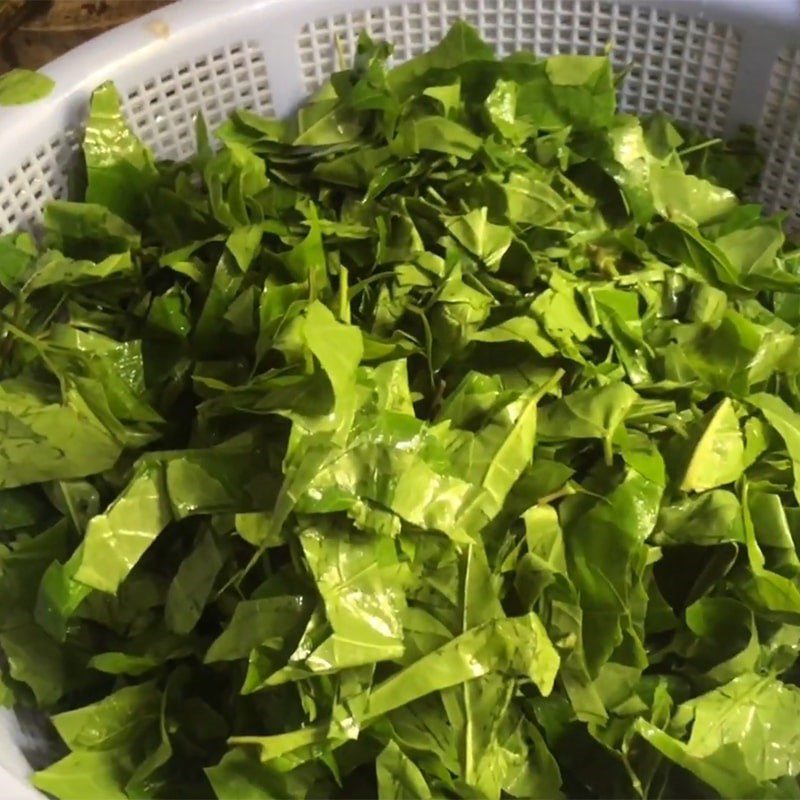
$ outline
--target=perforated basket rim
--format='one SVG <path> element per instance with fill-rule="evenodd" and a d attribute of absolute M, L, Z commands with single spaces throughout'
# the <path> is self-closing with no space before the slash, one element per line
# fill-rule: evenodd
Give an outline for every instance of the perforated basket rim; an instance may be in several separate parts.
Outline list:
<path fill-rule="evenodd" d="M 180 0 L 102 35 L 59 58 L 41 70 L 55 81 L 55 89 L 49 97 L 32 105 L 0 109 L 0 180 L 31 157 L 31 145 L 38 145 L 37 130 L 68 130 L 78 127 L 92 90 L 104 80 L 115 80 L 124 94 L 129 88 L 132 68 L 155 71 L 167 61 L 192 57 L 235 31 L 262 46 L 269 76 L 273 109 L 279 117 L 291 111 L 305 94 L 296 44 L 301 27 L 318 19 L 380 7 L 425 5 L 422 0 L 235 0 Z M 741 57 L 729 113 L 729 132 L 740 123 L 756 124 L 767 91 L 770 72 L 778 49 L 800 38 L 800 0 L 609 0 L 593 0 L 595 8 L 608 2 L 616 5 L 650 7 L 696 19 L 734 25 L 742 37 Z M 567 10 L 579 0 L 551 0 L 555 8 Z M 503 0 L 479 0 L 478 5 L 496 9 Z M 466 0 L 448 0 L 457 10 Z"/>
<path fill-rule="evenodd" d="M 65 133 L 80 129 L 91 91 L 104 80 L 113 79 L 124 96 L 135 87 L 137 77 L 157 77 L 180 61 L 189 62 L 222 41 L 247 40 L 262 51 L 268 77 L 271 109 L 280 117 L 292 110 L 307 93 L 298 48 L 298 37 L 305 26 L 313 26 L 318 20 L 355 19 L 360 12 L 392 7 L 408 8 L 413 15 L 428 6 L 428 0 L 181 0 L 100 36 L 56 60 L 41 70 L 55 80 L 55 89 L 49 97 L 32 105 L 0 109 L 0 181 L 6 181 L 0 224 L 0 230 L 29 225 L 39 217 L 44 200 L 64 187 Z M 737 68 L 725 112 L 725 133 L 732 133 L 740 123 L 757 126 L 768 90 L 773 65 L 779 49 L 800 40 L 800 0 L 538 0 L 558 15 L 578 12 L 598 16 L 603 7 L 614 6 L 653 10 L 699 22 L 733 26 L 738 36 Z M 441 0 L 449 16 L 478 9 L 478 22 L 484 8 L 488 16 L 515 7 L 524 14 L 527 0 Z M 36 171 L 59 141 L 59 162 L 47 177 L 48 191 L 36 191 L 33 186 L 45 177 Z M 22 190 L 16 193 L 12 179 L 22 178 Z M 4 213 L 9 198 L 13 204 L 8 214 Z M 800 225 L 800 211 L 795 218 Z"/>
<path fill-rule="evenodd" d="M 55 89 L 48 98 L 32 105 L 4 108 L 0 113 L 0 171 L 15 167 L 14 158 L 25 158 L 31 130 L 55 112 L 67 122 L 83 109 L 91 89 L 137 62 L 144 66 L 158 55 L 203 42 L 208 46 L 226 29 L 236 28 L 241 19 L 260 12 L 270 31 L 259 32 L 272 41 L 263 41 L 272 84 L 275 110 L 279 116 L 289 112 L 301 97 L 302 88 L 294 42 L 303 24 L 325 16 L 390 5 L 415 5 L 419 0 L 230 0 L 179 0 L 118 27 L 72 50 L 43 67 L 41 71 L 55 81 Z M 619 5 L 649 6 L 700 19 L 732 24 L 741 30 L 745 43 L 760 41 L 765 57 L 773 59 L 781 46 L 795 42 L 800 30 L 800 0 L 620 0 Z M 249 38 L 260 39 L 258 30 L 248 32 Z M 289 75 L 286 64 L 297 68 Z M 555 0 L 567 6 L 572 0 Z M 169 35 L 161 34 L 163 24 Z"/>
<path fill-rule="evenodd" d="M 42 69 L 56 84 L 51 96 L 33 105 L 0 109 L 0 179 L 8 175 L 56 132 L 74 128 L 83 116 L 91 90 L 106 79 L 116 80 L 123 94 L 132 88 L 135 79 L 156 77 L 168 68 L 214 49 L 221 41 L 254 41 L 264 53 L 273 108 L 279 116 L 288 113 L 306 93 L 298 53 L 298 39 L 304 27 L 319 20 L 387 6 L 424 5 L 425 0 L 223 0 L 180 0 L 102 35 L 54 61 Z M 736 27 L 741 43 L 738 70 L 729 112 L 731 127 L 741 122 L 756 124 L 766 98 L 772 69 L 781 48 L 800 45 L 800 0 L 583 0 L 545 0 L 560 10 L 594 2 L 594 9 L 606 4 L 649 8 Z M 4 769 L 4 751 L 14 745 L 10 737 L 12 718 L 0 713 L 0 797 L 34 799 L 42 796 Z M 445 0 L 457 10 L 469 2 L 495 9 L 505 0 Z"/>

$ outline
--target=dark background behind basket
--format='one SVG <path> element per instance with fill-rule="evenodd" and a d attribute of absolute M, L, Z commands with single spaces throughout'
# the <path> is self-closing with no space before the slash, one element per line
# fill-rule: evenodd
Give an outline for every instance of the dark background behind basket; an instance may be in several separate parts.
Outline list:
<path fill-rule="evenodd" d="M 36 69 L 76 46 L 110 29 L 166 4 L 170 0 L 0 0 L 0 73 L 17 66 Z"/>

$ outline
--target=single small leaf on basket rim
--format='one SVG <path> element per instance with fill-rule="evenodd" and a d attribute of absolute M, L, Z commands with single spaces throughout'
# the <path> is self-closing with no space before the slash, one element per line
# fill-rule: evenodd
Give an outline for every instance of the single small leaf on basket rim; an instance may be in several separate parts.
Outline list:
<path fill-rule="evenodd" d="M 22 105 L 38 101 L 46 97 L 53 91 L 55 84 L 50 77 L 40 72 L 19 68 L 15 68 L 0 76 L 0 106 L 11 106 Z"/>

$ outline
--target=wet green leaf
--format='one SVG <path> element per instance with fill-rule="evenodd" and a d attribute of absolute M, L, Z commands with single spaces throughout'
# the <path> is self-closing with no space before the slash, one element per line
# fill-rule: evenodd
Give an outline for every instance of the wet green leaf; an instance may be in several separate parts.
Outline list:
<path fill-rule="evenodd" d="M 11 70 L 0 76 L 0 106 L 10 106 L 26 104 L 45 98 L 51 93 L 55 85 L 54 81 L 44 74 L 30 70 L 17 68 Z"/>

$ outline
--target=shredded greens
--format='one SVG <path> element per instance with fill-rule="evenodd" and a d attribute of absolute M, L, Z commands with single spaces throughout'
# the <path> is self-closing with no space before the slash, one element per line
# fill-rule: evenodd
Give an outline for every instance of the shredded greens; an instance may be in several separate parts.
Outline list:
<path fill-rule="evenodd" d="M 361 36 L 352 68 L 337 73 L 286 123 L 238 110 L 211 138 L 199 120 L 197 154 L 185 162 L 158 162 L 127 126 L 110 83 L 94 92 L 73 199 L 49 203 L 41 241 L 21 232 L 0 237 L 0 462 L 0 699 L 47 712 L 60 750 L 33 784 L 58 798 L 315 798 L 800 797 L 800 579 L 800 256 L 776 219 L 740 199 L 759 171 L 759 158 L 747 136 L 726 143 L 615 111 L 616 78 L 606 57 L 515 55 L 500 61 L 469 26 L 458 23 L 434 50 L 390 70 L 389 47 Z"/>

